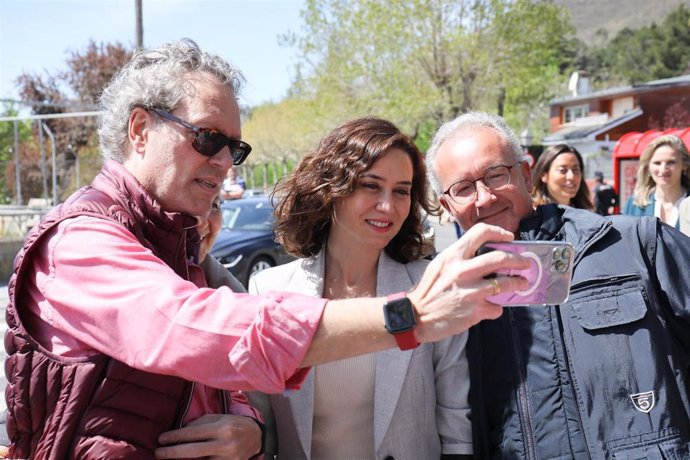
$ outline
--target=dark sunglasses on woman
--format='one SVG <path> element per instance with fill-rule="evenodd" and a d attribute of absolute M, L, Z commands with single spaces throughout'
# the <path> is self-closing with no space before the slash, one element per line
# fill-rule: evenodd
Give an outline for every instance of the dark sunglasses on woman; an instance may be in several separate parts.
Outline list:
<path fill-rule="evenodd" d="M 248 156 L 252 149 L 250 145 L 240 140 L 229 138 L 216 129 L 198 127 L 179 118 L 169 112 L 154 108 L 150 108 L 149 110 L 170 121 L 177 123 L 193 132 L 194 136 L 192 143 L 193 148 L 199 153 L 210 158 L 215 155 L 227 145 L 232 155 L 234 165 L 240 165 Z"/>

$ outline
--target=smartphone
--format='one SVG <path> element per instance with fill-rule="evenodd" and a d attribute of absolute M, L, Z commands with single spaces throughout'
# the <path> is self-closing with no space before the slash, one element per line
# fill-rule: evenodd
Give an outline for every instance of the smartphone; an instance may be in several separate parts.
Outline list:
<path fill-rule="evenodd" d="M 517 305 L 543 305 L 560 304 L 567 300 L 569 294 L 572 274 L 574 251 L 572 244 L 567 242 L 549 241 L 515 241 L 508 243 L 486 243 L 477 252 L 477 256 L 495 250 L 517 253 L 530 259 L 532 263 L 528 269 L 520 270 L 498 270 L 496 274 L 517 275 L 525 277 L 529 282 L 529 287 L 521 291 L 500 293 L 486 298 L 497 304 L 506 306 Z"/>

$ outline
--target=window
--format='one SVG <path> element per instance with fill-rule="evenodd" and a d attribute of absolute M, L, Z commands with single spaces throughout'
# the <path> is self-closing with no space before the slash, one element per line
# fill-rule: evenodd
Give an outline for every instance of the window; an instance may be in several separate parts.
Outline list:
<path fill-rule="evenodd" d="M 569 123 L 573 122 L 578 119 L 587 117 L 589 112 L 589 105 L 581 105 L 579 106 L 566 107 L 564 111 L 564 123 Z"/>

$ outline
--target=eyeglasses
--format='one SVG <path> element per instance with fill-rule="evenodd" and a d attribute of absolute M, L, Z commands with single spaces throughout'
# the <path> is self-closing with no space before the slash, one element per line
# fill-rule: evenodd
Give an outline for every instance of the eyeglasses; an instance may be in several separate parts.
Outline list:
<path fill-rule="evenodd" d="M 217 130 L 209 128 L 201 128 L 185 121 L 168 112 L 154 108 L 149 109 L 162 117 L 170 121 L 177 123 L 190 130 L 195 134 L 192 143 L 193 148 L 199 153 L 208 157 L 212 157 L 227 145 L 229 147 L 233 160 L 233 164 L 238 165 L 242 164 L 252 150 L 250 145 L 240 140 L 229 138 Z"/>
<path fill-rule="evenodd" d="M 476 199 L 477 189 L 476 183 L 480 181 L 484 183 L 486 187 L 493 191 L 499 191 L 507 187 L 511 182 L 511 172 L 514 167 L 520 164 L 520 162 L 510 166 L 506 165 L 499 165 L 491 167 L 487 170 L 481 178 L 474 180 L 461 180 L 451 185 L 443 194 L 449 196 L 451 200 L 458 204 L 463 205 L 471 202 Z"/>

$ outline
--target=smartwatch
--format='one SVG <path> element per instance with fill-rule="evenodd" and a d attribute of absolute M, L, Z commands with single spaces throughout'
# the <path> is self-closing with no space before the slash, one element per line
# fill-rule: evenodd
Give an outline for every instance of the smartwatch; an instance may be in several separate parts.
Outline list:
<path fill-rule="evenodd" d="M 385 326 L 386 330 L 395 337 L 400 350 L 408 350 L 416 348 L 419 344 L 414 333 L 414 329 L 417 323 L 414 308 L 411 302 L 404 291 L 387 296 L 387 301 L 383 307 Z"/>

